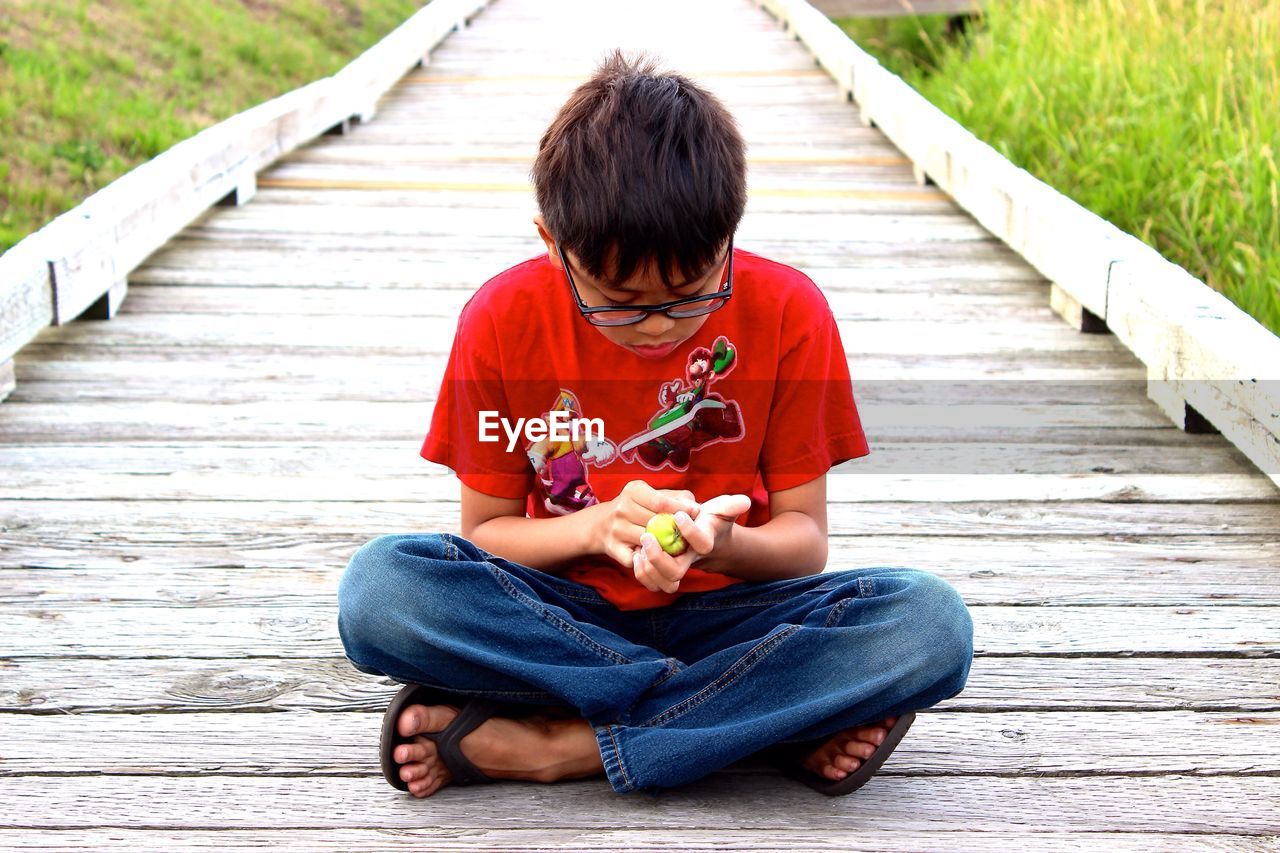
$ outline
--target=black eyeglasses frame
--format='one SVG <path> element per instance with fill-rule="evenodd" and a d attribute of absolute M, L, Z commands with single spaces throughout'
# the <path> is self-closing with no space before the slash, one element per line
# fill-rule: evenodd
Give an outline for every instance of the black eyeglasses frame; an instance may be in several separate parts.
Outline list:
<path fill-rule="evenodd" d="M 563 252 L 557 240 L 556 247 L 564 272 L 572 290 L 579 310 L 591 325 L 615 327 L 635 324 L 647 319 L 649 314 L 660 312 L 673 319 L 681 320 L 708 314 L 724 307 L 732 296 L 733 272 L 733 237 L 728 244 L 726 278 L 721 289 L 709 294 L 701 294 L 653 305 L 631 305 L 587 306 L 581 297 Z M 690 314 L 672 315 L 669 309 L 700 302 L 712 302 L 716 300 L 724 300 L 707 310 Z M 603 318 L 593 319 L 593 315 L 608 313 L 618 313 L 623 311 L 641 311 L 641 315 L 618 322 L 604 322 Z"/>

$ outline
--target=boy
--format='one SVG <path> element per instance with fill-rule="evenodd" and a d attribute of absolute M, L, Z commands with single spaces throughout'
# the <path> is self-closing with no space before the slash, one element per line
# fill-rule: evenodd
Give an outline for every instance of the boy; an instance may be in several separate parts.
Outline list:
<path fill-rule="evenodd" d="M 833 464 L 867 454 L 836 322 L 821 292 L 803 273 L 732 246 L 746 203 L 745 146 L 732 117 L 717 99 L 682 76 L 657 72 L 653 59 L 613 52 L 564 105 L 542 138 L 533 173 L 540 213 L 534 221 L 547 251 L 487 281 L 464 306 L 422 456 L 452 468 L 461 482 L 461 533 L 380 536 L 355 553 L 339 588 L 339 628 L 348 657 L 358 669 L 407 683 L 384 715 L 382 767 L 390 784 L 423 798 L 445 786 L 506 779 L 553 781 L 603 775 L 618 793 L 677 787 L 757 752 L 818 791 L 840 795 L 860 787 L 892 751 L 914 714 L 962 690 L 972 659 L 972 621 L 956 590 L 934 575 L 910 569 L 877 568 L 827 572 L 826 472 Z M 677 556 L 664 552 L 646 526 L 657 513 L 673 513 L 686 549 Z"/>

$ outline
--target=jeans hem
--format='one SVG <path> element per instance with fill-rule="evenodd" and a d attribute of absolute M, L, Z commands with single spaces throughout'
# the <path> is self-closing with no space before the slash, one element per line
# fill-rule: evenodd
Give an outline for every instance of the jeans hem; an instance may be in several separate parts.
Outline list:
<path fill-rule="evenodd" d="M 618 793 L 628 793 L 636 789 L 636 786 L 627 775 L 616 737 L 617 727 L 609 725 L 604 725 L 593 728 L 600 751 L 606 777 L 614 791 Z"/>

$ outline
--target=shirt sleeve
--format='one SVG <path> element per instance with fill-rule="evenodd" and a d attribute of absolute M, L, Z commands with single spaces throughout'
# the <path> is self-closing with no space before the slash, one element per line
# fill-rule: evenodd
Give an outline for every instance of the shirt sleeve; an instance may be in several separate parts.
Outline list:
<path fill-rule="evenodd" d="M 503 418 L 513 421 L 501 373 L 497 366 L 499 359 L 499 342 L 491 320 L 469 304 L 462 312 L 433 412 L 430 426 L 419 454 L 424 458 L 449 467 L 464 485 L 486 494 L 513 499 L 527 497 L 533 485 L 533 470 L 519 442 L 512 451 L 507 451 L 508 437 L 500 425 Z"/>
<path fill-rule="evenodd" d="M 824 299 L 822 317 L 817 328 L 799 337 L 781 358 L 762 451 L 760 469 L 765 488 L 771 492 L 793 488 L 815 479 L 840 462 L 866 455 L 870 452 L 855 404 L 846 357 L 836 321 Z"/>

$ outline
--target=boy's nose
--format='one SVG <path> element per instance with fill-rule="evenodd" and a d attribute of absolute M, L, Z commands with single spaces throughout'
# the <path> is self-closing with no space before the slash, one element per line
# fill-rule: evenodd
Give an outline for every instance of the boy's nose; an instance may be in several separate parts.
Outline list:
<path fill-rule="evenodd" d="M 660 337 L 674 327 L 676 321 L 661 312 L 651 312 L 644 319 L 635 325 L 636 329 L 646 335 L 656 337 Z"/>

